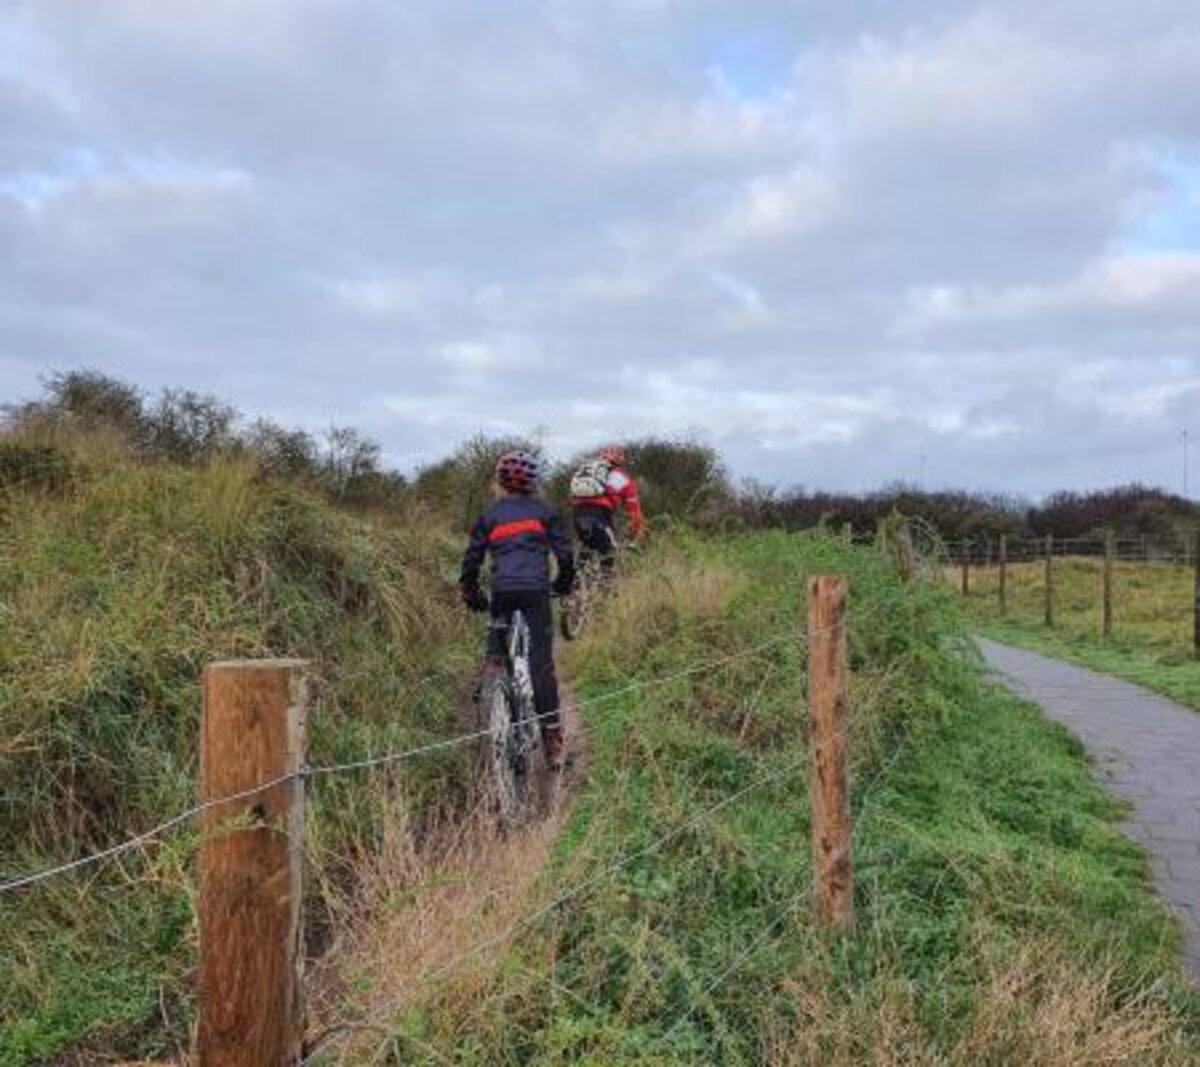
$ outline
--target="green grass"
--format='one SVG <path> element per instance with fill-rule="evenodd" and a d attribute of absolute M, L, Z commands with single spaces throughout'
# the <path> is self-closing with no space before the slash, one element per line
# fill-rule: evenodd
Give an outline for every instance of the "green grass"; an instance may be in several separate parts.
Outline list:
<path fill-rule="evenodd" d="M 469 1062 L 478 1064 L 1193 1063 L 1200 1052 L 1200 1004 L 1176 971 L 1177 931 L 1148 889 L 1145 856 L 1112 827 L 1116 806 L 1092 780 L 1081 747 L 1037 712 L 981 680 L 948 589 L 902 587 L 879 556 L 833 539 L 761 535 L 657 550 L 571 660 L 582 695 L 602 693 L 630 675 L 647 679 L 799 627 L 804 575 L 822 571 L 849 573 L 854 587 L 850 646 L 855 675 L 851 736 L 857 818 L 857 936 L 836 940 L 815 927 L 810 913 L 808 786 L 803 762 L 805 658 L 799 640 L 596 708 L 588 781 L 539 900 L 596 876 L 595 887 L 526 934 L 502 963 L 481 963 L 436 986 L 425 1003 L 393 1019 L 393 1054 L 405 1063 Z M 653 842 L 713 804 L 773 772 L 781 776 L 658 848 Z M 602 875 L 618 856 L 638 856 L 616 875 Z M 771 935 L 743 961 L 738 957 L 766 931 Z"/>
<path fill-rule="evenodd" d="M 1101 634 L 1102 561 L 1090 558 L 1070 557 L 1055 560 L 1054 628 L 1044 626 L 1044 570 L 1040 562 L 1009 565 L 1007 613 L 1000 617 L 998 599 L 998 568 L 972 568 L 967 610 L 979 630 L 998 640 L 1029 647 L 1130 680 L 1200 711 L 1200 665 L 1193 653 L 1193 568 L 1169 563 L 1119 563 L 1114 565 L 1112 634 L 1106 642 Z M 957 569 L 947 579 L 960 582 Z"/>
<path fill-rule="evenodd" d="M 538 890 L 544 896 L 594 876 L 767 773 L 780 777 L 629 864 L 525 935 L 499 963 L 483 957 L 394 1020 L 393 1044 L 405 1062 L 556 1063 L 1193 1063 L 1197 1054 L 1198 1004 L 1174 972 L 1176 931 L 1148 890 L 1143 856 L 1112 829 L 1113 805 L 1092 782 L 1078 746 L 1028 708 L 980 680 L 951 589 L 902 586 L 882 557 L 826 537 L 759 535 L 712 542 L 677 533 L 646 555 L 568 665 L 581 698 L 720 658 L 712 668 L 592 706 L 588 780 Z M 455 539 L 427 515 L 401 522 L 346 514 L 299 487 L 233 461 L 195 469 L 132 461 L 116 442 L 37 442 L 43 477 L 0 498 L 0 843 L 5 877 L 78 855 L 151 825 L 193 800 L 200 668 L 218 656 L 298 655 L 312 659 L 311 762 L 333 761 L 458 733 L 464 671 L 475 661 L 478 632 L 454 606 Z M 173 1056 L 186 1046 L 194 1012 L 194 835 L 187 831 L 139 855 L 0 899 L 0 1065 Z M 839 941 L 816 930 L 809 915 L 808 786 L 804 769 L 804 577 L 825 570 L 851 577 L 852 750 L 858 830 L 857 936 Z M 455 813 L 467 791 L 466 753 L 452 751 L 390 773 L 322 779 L 311 792 L 307 913 L 313 933 L 354 894 L 353 873 L 398 823 L 412 834 Z M 738 957 L 766 928 L 774 934 L 743 961 Z"/>
<path fill-rule="evenodd" d="M 68 860 L 145 830 L 190 804 L 195 796 L 200 671 L 206 662 L 223 657 L 300 656 L 311 660 L 310 763 L 325 763 L 406 747 L 457 732 L 464 674 L 474 662 L 476 635 L 454 598 L 455 539 L 427 516 L 404 523 L 349 515 L 288 481 L 265 479 L 247 462 L 220 461 L 195 469 L 133 461 L 117 443 L 92 440 L 44 445 L 38 455 L 64 455 L 65 476 L 2 492 L 0 511 L 0 880 Z M 185 1045 L 193 1011 L 195 834 L 190 830 L 111 864 L 0 897 L 0 1066 L 50 1061 L 69 1049 L 140 1058 Z M 324 779 L 312 792 L 309 839 L 312 872 L 307 912 L 314 931 L 337 894 L 354 890 L 347 881 L 356 853 L 379 846 L 384 805 L 405 805 L 418 828 L 425 812 L 450 810 L 465 796 L 466 762 L 462 752 L 445 752 L 399 774 Z"/>

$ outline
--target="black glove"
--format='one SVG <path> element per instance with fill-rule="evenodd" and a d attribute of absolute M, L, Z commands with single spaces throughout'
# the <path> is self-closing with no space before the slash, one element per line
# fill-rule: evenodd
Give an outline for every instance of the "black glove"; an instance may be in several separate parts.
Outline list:
<path fill-rule="evenodd" d="M 554 596 L 565 597 L 571 593 L 574 585 L 574 568 L 560 568 L 560 569 L 551 587 L 551 591 Z"/>
<path fill-rule="evenodd" d="M 463 600 L 468 609 L 475 612 L 484 612 L 488 611 L 490 605 L 488 597 L 477 587 L 463 587 L 462 592 Z"/>

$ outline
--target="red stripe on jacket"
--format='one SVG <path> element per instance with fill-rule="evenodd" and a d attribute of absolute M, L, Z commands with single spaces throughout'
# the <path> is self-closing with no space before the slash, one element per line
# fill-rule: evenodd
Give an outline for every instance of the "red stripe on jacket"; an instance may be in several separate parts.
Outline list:
<path fill-rule="evenodd" d="M 545 534 L 547 530 L 545 523 L 538 519 L 525 519 L 498 525 L 491 530 L 488 536 L 488 541 L 492 542 L 527 533 L 538 533 Z"/>

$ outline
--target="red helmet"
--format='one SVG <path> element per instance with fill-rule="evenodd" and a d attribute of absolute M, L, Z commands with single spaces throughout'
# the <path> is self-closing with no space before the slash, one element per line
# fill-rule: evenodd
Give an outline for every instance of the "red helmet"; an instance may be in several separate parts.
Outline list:
<path fill-rule="evenodd" d="M 514 450 L 501 456 L 497 462 L 495 472 L 496 480 L 502 488 L 513 492 L 530 493 L 535 490 L 540 476 L 540 464 L 537 456 L 528 450 Z"/>
<path fill-rule="evenodd" d="M 610 445 L 600 449 L 598 455 L 600 459 L 614 466 L 624 466 L 626 462 L 626 454 L 624 448 L 618 445 Z"/>

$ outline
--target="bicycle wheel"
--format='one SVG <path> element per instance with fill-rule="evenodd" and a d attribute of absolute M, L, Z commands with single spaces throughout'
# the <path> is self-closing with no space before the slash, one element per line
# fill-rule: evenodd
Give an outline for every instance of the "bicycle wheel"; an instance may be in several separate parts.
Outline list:
<path fill-rule="evenodd" d="M 577 639 L 583 632 L 592 615 L 594 594 L 597 580 L 596 567 L 589 561 L 581 569 L 580 577 L 575 587 L 565 601 L 560 616 L 560 628 L 563 638 L 569 641 Z"/>
<path fill-rule="evenodd" d="M 492 804 L 501 822 L 507 824 L 516 819 L 524 800 L 524 770 L 518 775 L 513 757 L 514 747 L 517 743 L 514 727 L 516 708 L 512 687 L 507 676 L 499 671 L 486 676 L 480 693 L 478 709 L 481 731 L 485 731 L 480 739 L 480 774 Z"/>

